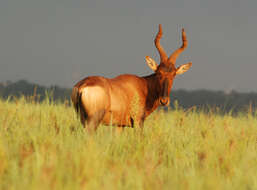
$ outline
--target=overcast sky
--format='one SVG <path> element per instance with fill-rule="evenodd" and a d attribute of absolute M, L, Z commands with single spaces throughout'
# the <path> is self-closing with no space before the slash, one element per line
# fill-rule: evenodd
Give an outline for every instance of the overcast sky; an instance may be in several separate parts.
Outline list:
<path fill-rule="evenodd" d="M 169 55 L 181 44 L 180 28 L 184 27 L 188 37 L 189 45 L 187 49 L 180 57 L 177 62 L 177 66 L 192 60 L 193 65 L 190 71 L 176 78 L 174 85 L 174 89 L 205 89 L 220 90 L 257 91 L 257 0 L 142 0 L 20 0 L 0 0 L 0 81 L 26 79 L 32 82 L 47 85 L 52 85 L 56 84 L 65 87 L 72 87 L 78 80 L 90 75 L 100 75 L 108 77 L 113 77 L 123 73 L 133 73 L 141 76 L 150 74 L 151 70 L 145 65 L 144 57 L 148 55 L 159 61 L 159 57 L 154 46 L 153 40 L 158 30 L 158 24 L 162 23 L 164 35 L 161 42 Z"/>

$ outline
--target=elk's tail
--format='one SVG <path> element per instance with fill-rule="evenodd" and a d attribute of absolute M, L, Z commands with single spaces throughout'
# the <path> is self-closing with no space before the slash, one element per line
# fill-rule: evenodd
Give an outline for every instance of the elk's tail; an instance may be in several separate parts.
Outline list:
<path fill-rule="evenodd" d="M 81 98 L 82 94 L 83 93 L 79 92 L 79 88 L 75 86 L 74 87 L 72 90 L 71 99 L 73 103 L 73 105 L 77 114 L 80 114 L 80 116 L 82 124 L 85 124 L 85 120 L 87 119 L 87 114 L 84 108 L 83 107 Z"/>
<path fill-rule="evenodd" d="M 81 93 L 80 95 L 78 87 L 75 86 L 72 90 L 71 99 L 73 103 L 73 105 L 77 113 L 79 113 L 80 106 L 79 105 L 81 101 Z"/>

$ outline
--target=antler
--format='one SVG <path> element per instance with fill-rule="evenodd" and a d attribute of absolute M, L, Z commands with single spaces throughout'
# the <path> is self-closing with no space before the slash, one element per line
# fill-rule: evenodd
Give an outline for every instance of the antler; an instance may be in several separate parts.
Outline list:
<path fill-rule="evenodd" d="M 159 24 L 159 31 L 156 36 L 155 41 L 155 45 L 158 51 L 159 51 L 160 57 L 160 62 L 162 63 L 166 62 L 168 58 L 166 54 L 164 49 L 163 48 L 160 44 L 160 40 L 162 36 L 162 26 L 163 25 Z"/>
<path fill-rule="evenodd" d="M 169 63 L 174 64 L 176 63 L 176 60 L 179 55 L 184 51 L 187 46 L 188 43 L 185 31 L 184 32 L 184 28 L 182 28 L 182 39 L 183 43 L 181 47 L 171 54 L 168 60 Z"/>

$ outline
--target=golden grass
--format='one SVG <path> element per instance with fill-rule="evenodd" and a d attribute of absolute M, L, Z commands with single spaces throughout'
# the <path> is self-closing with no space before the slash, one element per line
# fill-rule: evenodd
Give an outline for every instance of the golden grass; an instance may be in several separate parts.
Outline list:
<path fill-rule="evenodd" d="M 54 104 L 47 101 L 39 104 L 27 102 L 23 97 L 13 102 L 0 100 L 0 189 L 63 189 L 161 189 L 253 189 L 257 189 L 257 121 L 255 113 L 242 113 L 235 117 L 228 115 L 220 115 L 212 113 L 204 113 L 193 110 L 186 112 L 178 108 L 172 111 L 157 111 L 150 116 L 145 123 L 145 127 L 142 133 L 137 129 L 125 128 L 122 133 L 116 133 L 114 127 L 104 126 L 99 127 L 97 133 L 90 135 L 83 129 L 72 107 L 62 104 Z"/>

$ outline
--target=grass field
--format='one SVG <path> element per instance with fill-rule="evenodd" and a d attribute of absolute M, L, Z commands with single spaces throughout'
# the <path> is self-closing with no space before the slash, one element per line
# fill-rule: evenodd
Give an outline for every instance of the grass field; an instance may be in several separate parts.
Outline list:
<path fill-rule="evenodd" d="M 237 116 L 215 114 L 211 111 L 208 113 L 198 112 L 193 109 L 186 111 L 178 108 L 168 112 L 156 111 L 146 120 L 143 132 L 136 129 L 125 128 L 122 133 L 117 133 L 116 127 L 101 126 L 95 134 L 90 135 L 82 128 L 73 108 L 61 103 L 51 103 L 47 101 L 37 104 L 33 102 L 29 103 L 22 98 L 12 102 L 0 99 L 0 189 L 8 190 L 29 189 L 130 189 L 198 189 L 220 189 L 238 189 L 257 190 L 257 115 L 249 109 L 249 113 L 242 113 Z"/>

